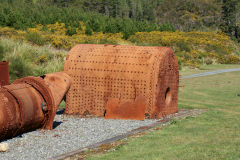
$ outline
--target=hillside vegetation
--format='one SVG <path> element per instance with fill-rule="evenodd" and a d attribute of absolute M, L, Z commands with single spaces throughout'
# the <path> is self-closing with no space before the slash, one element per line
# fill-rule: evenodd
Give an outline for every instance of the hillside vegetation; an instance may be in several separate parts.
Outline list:
<path fill-rule="evenodd" d="M 13 27 L 16 29 L 26 29 L 30 27 L 33 27 L 37 24 L 47 25 L 48 24 L 53 24 L 57 22 L 65 24 L 69 34 L 70 35 L 75 33 L 76 29 L 80 29 L 79 21 L 81 21 L 87 26 L 87 30 L 90 32 L 117 33 L 122 32 L 125 38 L 137 32 L 154 31 L 158 30 L 161 31 L 165 30 L 170 31 L 180 30 L 181 31 L 190 31 L 194 30 L 205 31 L 222 29 L 228 32 L 232 32 L 225 25 L 230 25 L 235 29 L 239 30 L 238 24 L 240 21 L 240 9 L 238 0 L 173 0 L 90 0 L 1 0 L 0 4 L 0 26 L 6 26 Z"/>
<path fill-rule="evenodd" d="M 111 44 L 138 45 L 161 46 L 167 46 L 173 48 L 178 58 L 180 67 L 185 66 L 189 66 L 193 68 L 199 68 L 201 64 L 240 64 L 240 46 L 238 42 L 240 39 L 240 9 L 238 0 L 185 0 L 181 1 L 177 0 L 115 0 L 117 1 L 104 0 L 5 0 L 0 1 L 0 36 L 5 38 L 1 38 L 0 45 L 0 60 L 10 60 L 11 68 L 16 62 L 13 60 L 21 57 L 23 66 L 30 66 L 29 72 L 20 71 L 14 75 L 12 70 L 11 75 L 16 78 L 28 75 L 34 75 L 55 70 L 61 70 L 59 66 L 63 66 L 63 58 L 67 50 L 71 49 L 75 44 L 82 43 Z M 38 54 L 29 50 L 28 56 L 23 56 L 26 52 L 24 48 L 15 53 L 14 49 L 22 46 L 29 46 L 26 48 L 38 48 Z M 52 51 L 51 47 L 64 51 Z M 15 72 L 22 67 L 14 67 Z M 49 48 L 45 53 L 43 48 Z M 54 63 L 57 57 L 56 66 Z M 10 37 L 12 40 L 5 39 Z M 62 53 L 59 55 L 54 53 Z"/>
<path fill-rule="evenodd" d="M 39 76 L 48 73 L 56 72 L 64 70 L 63 69 L 64 57 L 68 54 L 64 51 L 57 50 L 52 48 L 49 46 L 44 46 L 40 47 L 36 46 L 33 46 L 22 41 L 18 41 L 5 38 L 0 38 L 0 60 L 9 60 L 10 64 L 10 80 L 12 81 L 18 78 L 29 76 Z"/>
<path fill-rule="evenodd" d="M 0 28 L 0 35 L 14 39 L 24 41 L 30 43 L 34 45 L 50 45 L 58 49 L 62 49 L 69 50 L 76 44 L 82 43 L 109 44 L 141 45 L 158 46 L 168 46 L 172 48 L 175 52 L 177 56 L 179 61 L 179 65 L 184 66 L 190 66 L 194 68 L 199 68 L 201 64 L 211 64 L 215 63 L 228 64 L 236 64 L 240 63 L 240 45 L 230 39 L 232 38 L 221 32 L 198 32 L 200 31 L 184 32 L 177 31 L 175 32 L 168 32 L 166 31 L 162 32 L 158 31 L 144 32 L 138 32 L 131 36 L 127 39 L 124 38 L 122 33 L 112 33 L 94 32 L 90 35 L 86 35 L 86 26 L 80 22 L 82 30 L 78 29 L 75 34 L 71 36 L 67 35 L 67 30 L 64 23 L 49 24 L 45 26 L 41 25 L 37 25 L 36 28 L 29 28 L 25 31 L 15 29 L 6 27 Z"/>

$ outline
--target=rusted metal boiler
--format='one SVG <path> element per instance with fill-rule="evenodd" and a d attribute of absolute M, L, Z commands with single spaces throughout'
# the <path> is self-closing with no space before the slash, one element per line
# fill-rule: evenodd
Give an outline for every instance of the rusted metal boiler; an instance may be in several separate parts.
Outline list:
<path fill-rule="evenodd" d="M 0 62 L 0 86 L 8 85 L 9 83 L 9 75 L 8 62 L 6 61 L 2 61 L 4 62 Z"/>
<path fill-rule="evenodd" d="M 16 80 L 10 85 L 5 85 L 0 88 L 0 140 L 13 137 L 17 135 L 22 133 L 40 128 L 51 130 L 53 126 L 53 122 L 58 106 L 62 100 L 69 88 L 71 84 L 71 79 L 66 73 L 62 72 L 47 74 L 40 77 L 28 77 Z"/>
<path fill-rule="evenodd" d="M 66 97 L 66 105 L 65 114 L 78 114 L 83 116 L 87 115 L 102 116 L 113 119 L 136 119 L 141 120 L 145 118 L 159 118 L 169 114 L 177 112 L 179 74 L 177 58 L 171 49 L 166 47 L 151 47 L 135 46 L 113 45 L 104 45 L 80 44 L 71 49 L 65 63 L 64 71 L 72 78 L 73 82 Z"/>

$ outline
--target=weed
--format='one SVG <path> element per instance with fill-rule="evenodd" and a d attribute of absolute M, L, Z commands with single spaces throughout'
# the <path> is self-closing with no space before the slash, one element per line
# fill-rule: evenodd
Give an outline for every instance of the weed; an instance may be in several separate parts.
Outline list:
<path fill-rule="evenodd" d="M 5 38 L 0 38 L 0 44 L 2 44 L 4 52 L 3 58 L 9 60 L 10 64 L 9 63 L 10 73 L 10 80 L 14 80 L 18 78 L 29 76 L 40 76 L 44 74 L 49 73 L 61 71 L 64 69 L 64 57 L 66 56 L 66 52 L 64 51 L 59 52 L 58 50 L 55 50 L 47 46 L 39 47 L 33 46 L 29 44 L 25 43 L 21 41 L 13 40 Z"/>
<path fill-rule="evenodd" d="M 4 57 L 4 48 L 0 42 L 0 61 L 2 61 Z"/>
<path fill-rule="evenodd" d="M 76 28 L 68 28 L 66 32 L 66 35 L 71 36 L 77 33 L 76 30 Z"/>
<path fill-rule="evenodd" d="M 183 40 L 179 40 L 176 44 L 180 51 L 183 51 L 190 52 L 191 50 L 190 46 Z"/>
<path fill-rule="evenodd" d="M 40 46 L 44 45 L 46 41 L 44 39 L 39 33 L 35 32 L 28 32 L 25 36 L 25 37 L 28 41 L 32 43 Z"/>
<path fill-rule="evenodd" d="M 42 64 L 47 62 L 48 60 L 48 58 L 46 54 L 43 54 L 37 58 L 36 61 L 37 64 Z"/>
<path fill-rule="evenodd" d="M 92 36 L 92 31 L 90 27 L 87 26 L 85 32 L 85 34 L 90 36 L 91 34 Z"/>
<path fill-rule="evenodd" d="M 161 31 L 175 32 L 176 30 L 175 26 L 170 23 L 167 23 L 160 25 L 159 30 L 160 31 L 163 32 Z"/>
<path fill-rule="evenodd" d="M 204 60 L 203 65 L 204 63 L 208 65 L 213 64 L 213 59 L 208 57 L 204 58 Z"/>
<path fill-rule="evenodd" d="M 178 122 L 178 120 L 174 119 L 173 118 L 170 122 L 171 126 L 173 124 L 177 124 Z"/>
<path fill-rule="evenodd" d="M 205 49 L 206 49 L 207 52 L 215 52 L 219 54 L 219 55 L 223 55 L 226 54 L 225 50 L 223 50 L 225 49 L 219 46 L 214 44 L 212 45 L 208 44 L 210 45 L 207 45 Z"/>
<path fill-rule="evenodd" d="M 12 79 L 15 79 L 24 77 L 29 76 L 33 74 L 33 69 L 29 63 L 20 56 L 14 56 L 9 59 L 10 63 L 10 75 Z"/>

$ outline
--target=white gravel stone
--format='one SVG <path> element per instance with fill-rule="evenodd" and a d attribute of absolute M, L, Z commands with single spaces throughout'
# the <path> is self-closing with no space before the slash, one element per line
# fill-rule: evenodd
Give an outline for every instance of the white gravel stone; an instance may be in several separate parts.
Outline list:
<path fill-rule="evenodd" d="M 0 152 L 7 152 L 9 149 L 8 143 L 0 143 Z"/>
<path fill-rule="evenodd" d="M 82 147 L 86 147 L 87 146 L 128 132 L 139 127 L 148 125 L 156 122 L 158 120 L 146 120 L 142 121 L 130 120 L 107 120 L 103 118 L 84 118 L 72 117 L 61 115 L 56 115 L 54 124 L 55 128 L 51 131 L 39 130 L 23 134 L 23 135 L 4 141 L 11 146 L 11 150 L 8 152 L 0 152 L 0 160 L 5 160 L 9 159 L 14 160 L 39 160 L 51 158 L 61 154 L 76 150 Z"/>

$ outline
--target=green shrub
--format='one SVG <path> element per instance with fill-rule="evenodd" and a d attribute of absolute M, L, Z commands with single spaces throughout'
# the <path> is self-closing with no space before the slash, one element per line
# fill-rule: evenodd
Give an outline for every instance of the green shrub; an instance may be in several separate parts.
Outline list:
<path fill-rule="evenodd" d="M 90 27 L 88 26 L 87 25 L 85 32 L 86 35 L 92 35 L 92 31 Z"/>
<path fill-rule="evenodd" d="M 110 40 L 104 39 L 100 39 L 99 45 L 100 44 L 112 44 L 113 45 L 118 43 L 115 42 Z"/>
<path fill-rule="evenodd" d="M 20 56 L 14 56 L 9 59 L 10 63 L 10 75 L 11 79 L 15 79 L 24 77 L 29 76 L 33 74 L 33 69 L 31 65 L 25 60 Z"/>
<path fill-rule="evenodd" d="M 164 23 L 166 24 L 161 24 L 159 28 L 159 31 L 163 32 L 164 31 L 173 32 L 177 31 L 176 30 L 175 26 L 170 23 Z"/>
<path fill-rule="evenodd" d="M 40 46 L 44 45 L 46 41 L 45 40 L 39 33 L 35 32 L 28 32 L 25 36 L 25 37 L 28 41 L 32 43 Z"/>
<path fill-rule="evenodd" d="M 180 59 L 178 59 L 178 62 L 179 70 L 182 70 L 182 63 Z"/>
<path fill-rule="evenodd" d="M 41 29 L 41 31 L 48 31 L 48 29 L 46 25 L 44 25 Z"/>
<path fill-rule="evenodd" d="M 68 28 L 66 32 L 66 35 L 71 36 L 77 33 L 76 30 L 76 28 Z"/>
<path fill-rule="evenodd" d="M 199 62 L 192 60 L 188 60 L 184 62 L 184 65 L 189 67 L 190 68 L 200 68 L 200 66 Z"/>
<path fill-rule="evenodd" d="M 56 54 L 56 58 L 63 60 L 65 60 L 63 59 L 67 56 L 65 54 L 61 52 L 57 52 Z"/>
<path fill-rule="evenodd" d="M 67 52 L 63 50 L 59 51 L 54 49 L 49 46 L 44 46 L 40 47 L 36 46 L 31 46 L 33 45 L 18 40 L 14 40 L 7 38 L 2 37 L 1 39 L 0 37 L 0 45 L 4 46 L 4 56 L 5 60 L 9 60 L 10 79 L 12 81 L 19 78 L 29 76 L 39 76 L 44 74 L 56 72 L 63 71 L 64 65 L 64 58 L 67 54 Z"/>
<path fill-rule="evenodd" d="M 191 49 L 187 43 L 183 40 L 179 40 L 176 44 L 180 51 L 184 51 L 189 52 L 191 51 Z"/>
<path fill-rule="evenodd" d="M 205 49 L 206 49 L 207 52 L 215 52 L 219 54 L 220 55 L 225 55 L 226 53 L 225 49 L 223 47 L 216 45 L 207 45 Z"/>
<path fill-rule="evenodd" d="M 4 48 L 0 43 L 0 61 L 2 61 L 4 57 Z"/>
<path fill-rule="evenodd" d="M 240 64 L 240 57 L 233 55 L 225 55 L 218 58 L 218 63 L 225 64 Z"/>
<path fill-rule="evenodd" d="M 37 76 L 41 76 L 45 74 L 46 74 L 46 70 L 45 67 L 38 67 L 34 70 L 34 74 L 32 75 Z"/>
<path fill-rule="evenodd" d="M 204 58 L 204 62 L 202 62 L 208 65 L 213 64 L 213 59 L 209 57 L 205 57 L 207 58 Z"/>
<path fill-rule="evenodd" d="M 48 62 L 48 58 L 46 54 L 43 54 L 39 56 L 35 61 L 37 64 L 42 64 Z"/>

